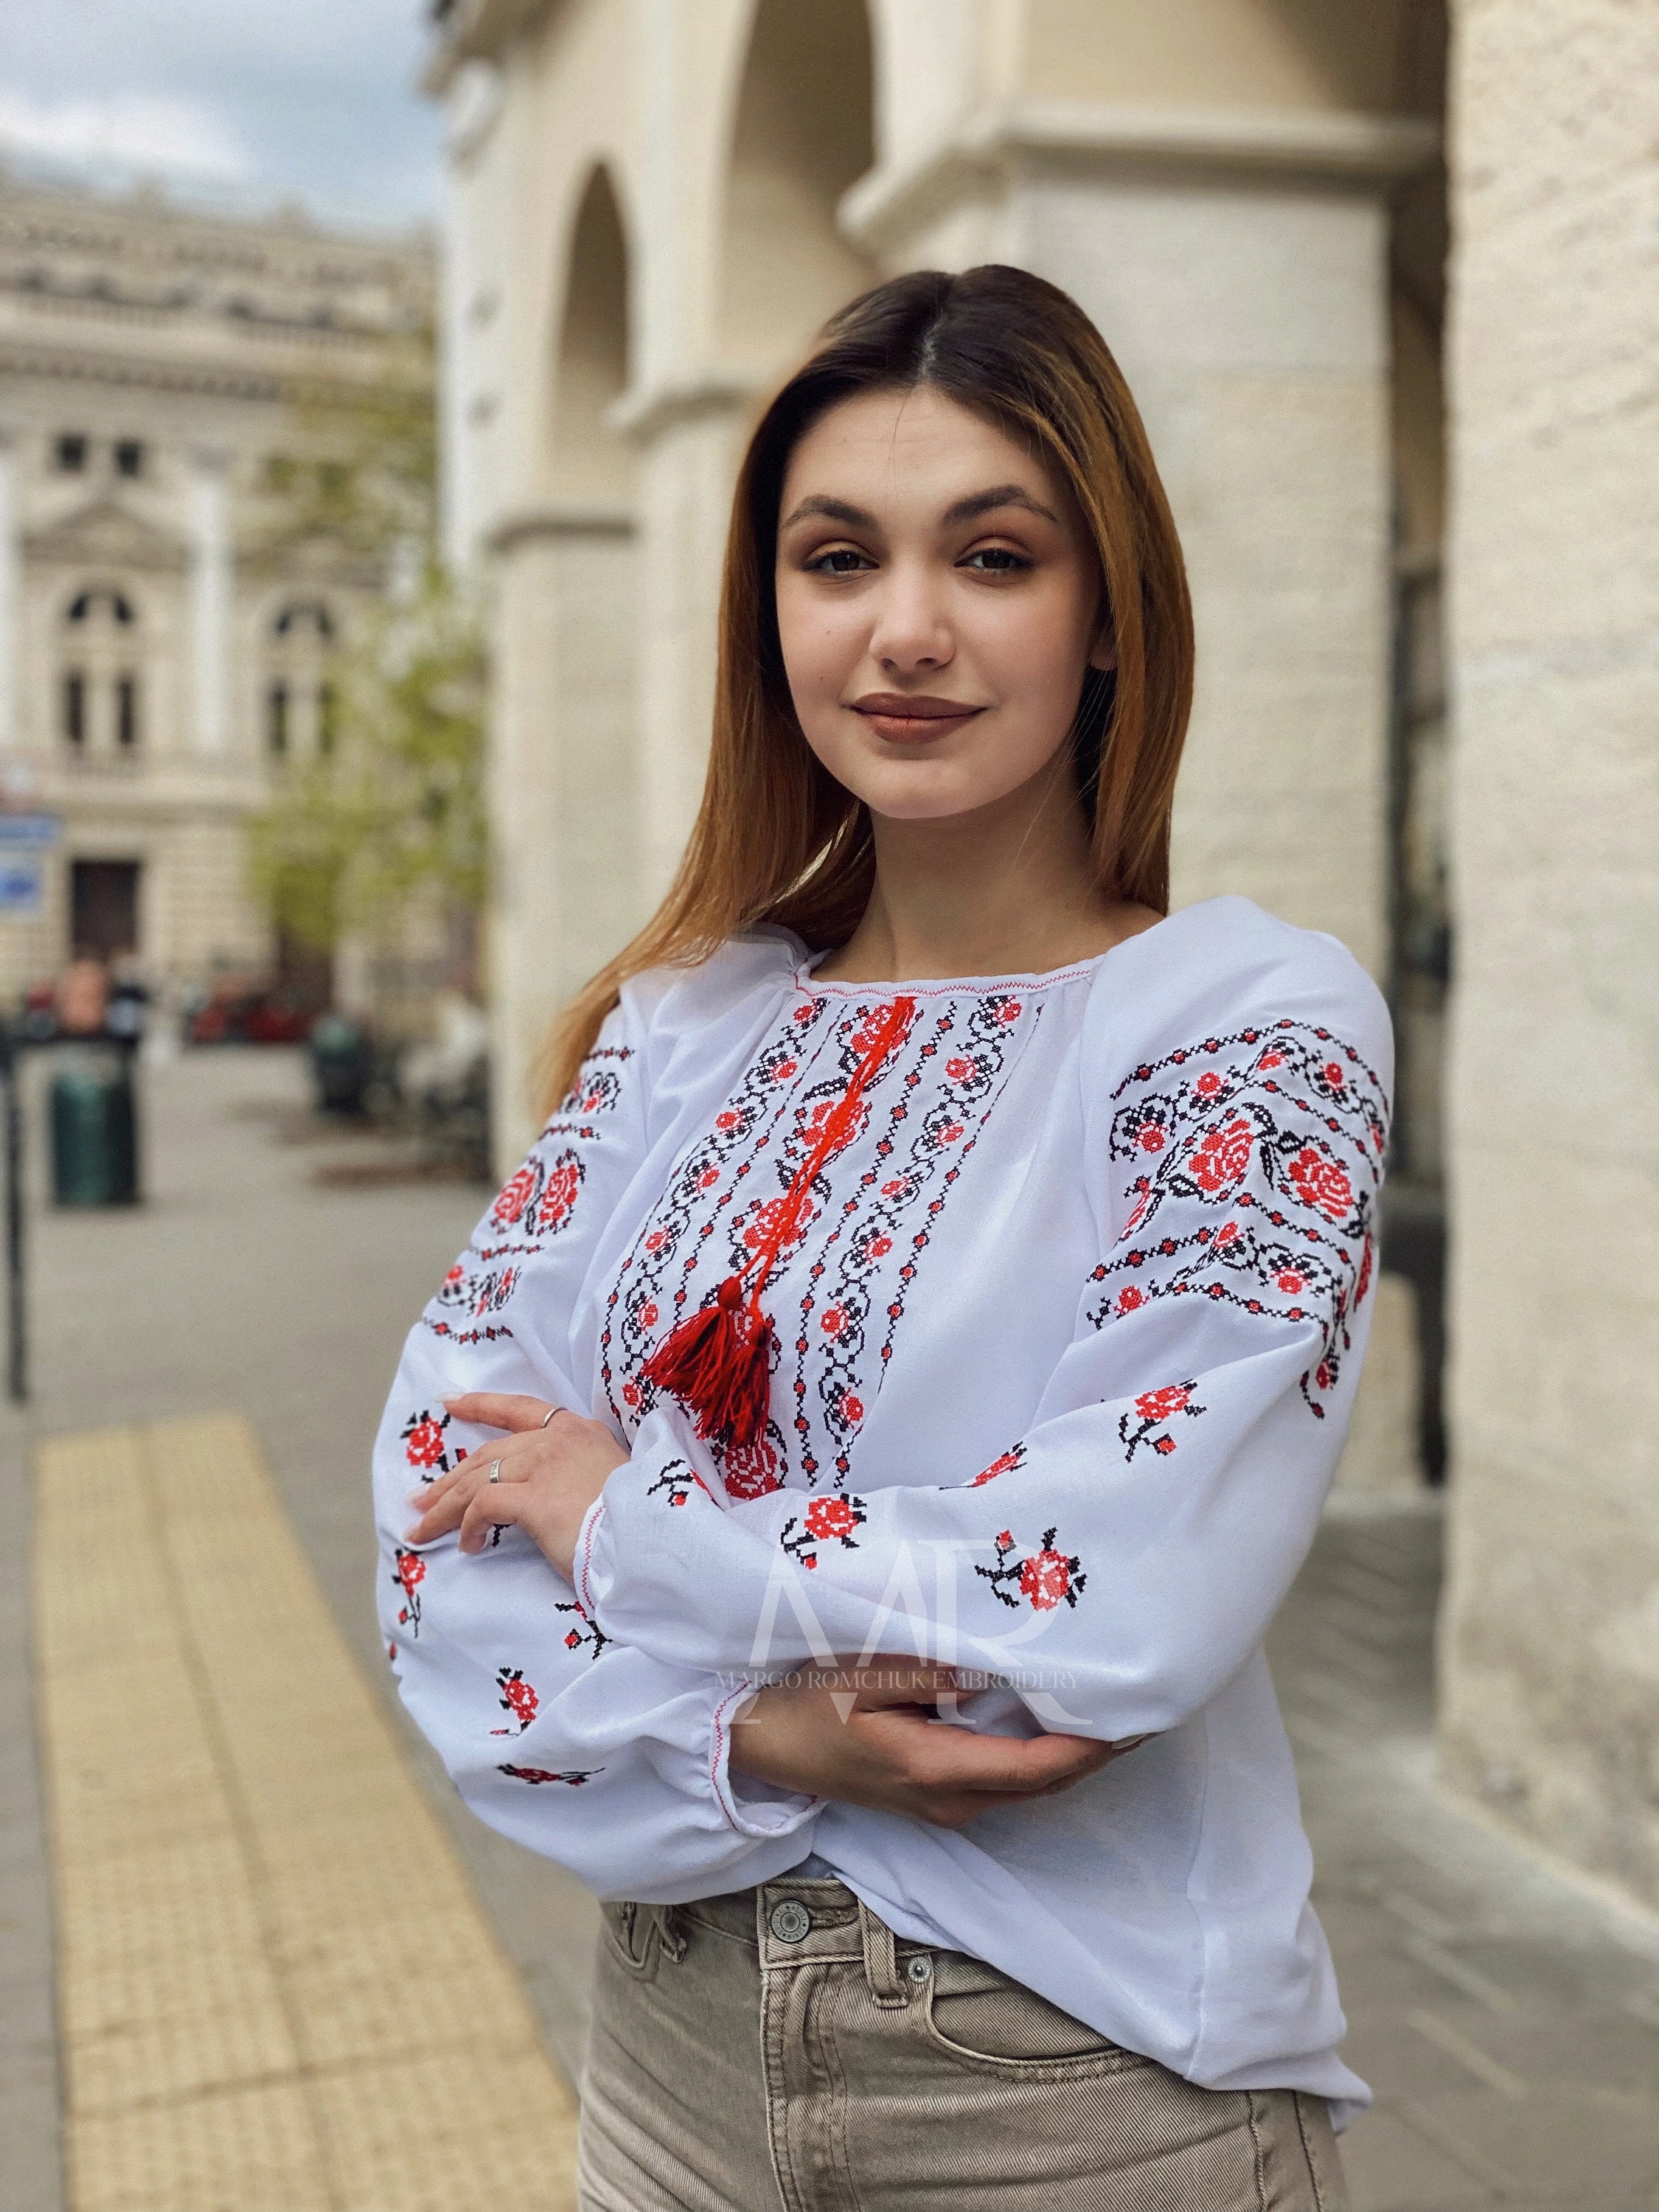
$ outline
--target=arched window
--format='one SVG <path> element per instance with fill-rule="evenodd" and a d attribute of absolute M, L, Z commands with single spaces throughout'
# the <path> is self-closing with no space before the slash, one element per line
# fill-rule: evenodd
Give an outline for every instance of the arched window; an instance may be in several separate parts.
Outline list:
<path fill-rule="evenodd" d="M 337 620 L 329 605 L 320 599 L 298 599 L 282 605 L 270 621 L 264 684 L 264 724 L 266 752 L 272 759 L 311 758 L 332 750 L 337 720 L 336 690 L 329 673 L 337 641 Z"/>
<path fill-rule="evenodd" d="M 143 684 L 138 606 L 133 596 L 121 585 L 100 581 L 82 586 L 72 595 L 64 611 L 63 663 L 58 679 L 60 733 L 66 746 L 78 757 L 131 757 L 139 750 L 143 735 Z"/>
<path fill-rule="evenodd" d="M 877 272 L 841 235 L 835 222 L 837 203 L 873 161 L 873 79 L 870 23 L 864 0 L 759 0 L 737 103 L 727 183 L 720 336 L 724 356 L 736 366 L 769 373 L 798 352 L 831 311 L 876 280 Z"/>
<path fill-rule="evenodd" d="M 553 480 L 556 495 L 599 504 L 623 504 L 632 492 L 633 449 L 606 422 L 607 411 L 625 388 L 628 369 L 627 251 L 620 210 L 609 174 L 603 167 L 594 169 L 580 200 L 572 237 L 569 272 L 555 378 L 552 434 Z"/>

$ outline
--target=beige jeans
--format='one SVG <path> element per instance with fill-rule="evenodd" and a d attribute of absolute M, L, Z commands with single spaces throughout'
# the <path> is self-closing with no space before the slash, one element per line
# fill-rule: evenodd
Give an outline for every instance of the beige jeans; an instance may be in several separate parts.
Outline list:
<path fill-rule="evenodd" d="M 980 1960 L 900 1941 L 839 1881 L 784 1878 L 757 1888 L 672 1909 L 606 1905 L 579 2150 L 579 2212 L 1346 2212 L 1340 2166 L 1323 2100 L 1285 2090 L 1218 2092 L 1203 2089 L 1106 2039 Z"/>

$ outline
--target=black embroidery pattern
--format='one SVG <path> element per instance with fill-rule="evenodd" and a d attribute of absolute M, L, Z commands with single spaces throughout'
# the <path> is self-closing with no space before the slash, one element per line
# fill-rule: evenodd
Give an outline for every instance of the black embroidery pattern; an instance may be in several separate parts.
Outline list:
<path fill-rule="evenodd" d="M 820 1030 L 826 1001 L 803 993 L 777 1034 L 749 1068 L 714 1125 L 682 1158 L 618 1272 L 607 1299 L 599 1343 L 600 1377 L 608 1401 L 628 1435 L 650 1409 L 656 1395 L 639 1374 L 653 1346 L 680 1320 L 691 1297 L 691 1281 L 702 1249 L 776 1140 L 781 1142 L 789 1111 L 787 1086 L 824 1042 Z"/>
<path fill-rule="evenodd" d="M 422 1318 L 430 1332 L 459 1345 L 493 1341 L 513 1334 L 507 1324 L 465 1327 L 459 1317 L 477 1325 L 506 1307 L 520 1284 L 522 1268 L 515 1263 L 534 1255 L 570 1224 L 587 1170 L 580 1147 L 592 1144 L 601 1134 L 592 1118 L 615 1110 L 621 1097 L 623 1066 L 635 1055 L 632 1047 L 601 1047 L 587 1056 L 558 1115 L 549 1121 L 521 1166 L 509 1177 Z"/>
<path fill-rule="evenodd" d="M 817 1562 L 817 1547 L 835 1540 L 848 1550 L 859 1548 L 852 1530 L 864 1524 L 867 1516 L 864 1500 L 842 1492 L 830 1492 L 811 1499 L 804 1516 L 791 1516 L 778 1539 L 782 1550 L 808 1569 L 815 1569 Z"/>
<path fill-rule="evenodd" d="M 1038 1549 L 1022 1557 L 1012 1530 L 1005 1529 L 995 1537 L 996 1567 L 975 1566 L 975 1574 L 988 1580 L 999 1601 L 1018 1612 L 1023 1600 L 1036 1611 L 1052 1611 L 1062 1602 L 1073 1610 L 1088 1579 L 1077 1556 L 1065 1554 L 1055 1549 L 1057 1529 L 1052 1527 L 1043 1532 Z"/>
<path fill-rule="evenodd" d="M 1374 1215 L 1387 1134 L 1387 1102 L 1381 1081 L 1354 1049 L 1322 1028 L 1287 1019 L 1185 1048 L 1136 1070 L 1117 1088 L 1109 1156 L 1142 1167 L 1126 1187 L 1131 1207 L 1114 1255 L 1094 1270 L 1091 1280 L 1116 1285 L 1089 1316 L 1097 1328 L 1168 1296 L 1205 1296 L 1255 1316 L 1319 1327 L 1320 1353 L 1300 1380 L 1304 1404 L 1319 1419 L 1352 1341 L 1350 1321 L 1369 1289 L 1374 1261 Z M 1174 1086 L 1144 1088 L 1170 1070 L 1194 1064 L 1201 1071 Z M 1174 1214 L 1162 1236 L 1150 1233 L 1166 1208 Z M 1193 1217 L 1199 1211 L 1224 1214 L 1220 1224 Z M 1121 1438 L 1133 1454 L 1129 1424 Z"/>
<path fill-rule="evenodd" d="M 612 1641 L 599 1626 L 579 1601 L 556 1602 L 556 1612 L 575 1614 L 576 1620 L 564 1636 L 563 1641 L 566 1647 L 573 1650 L 586 1649 L 592 1658 L 597 1659 Z"/>
<path fill-rule="evenodd" d="M 1118 1435 L 1125 1448 L 1125 1461 L 1133 1462 L 1137 1450 L 1146 1444 L 1160 1455 L 1169 1455 L 1178 1448 L 1167 1425 L 1178 1417 L 1200 1418 L 1207 1410 L 1192 1399 L 1196 1381 L 1191 1380 L 1177 1384 L 1166 1385 L 1136 1396 L 1133 1413 L 1120 1417 Z"/>

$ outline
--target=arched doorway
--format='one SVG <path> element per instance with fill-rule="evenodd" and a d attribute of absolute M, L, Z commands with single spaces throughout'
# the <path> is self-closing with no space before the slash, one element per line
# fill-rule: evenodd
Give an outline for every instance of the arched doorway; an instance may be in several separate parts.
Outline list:
<path fill-rule="evenodd" d="M 605 167 L 595 167 L 580 197 L 573 232 L 552 395 L 551 471 L 556 497 L 624 505 L 632 495 L 634 468 L 632 447 L 607 422 L 608 411 L 624 390 L 627 379 L 629 335 L 627 246 L 617 194 Z"/>
<path fill-rule="evenodd" d="M 877 271 L 836 228 L 836 210 L 843 193 L 872 164 L 873 72 L 869 14 L 861 0 L 758 0 L 735 108 L 723 226 L 719 328 L 722 356 L 733 366 L 768 374 L 800 349 L 831 311 L 874 281 Z"/>

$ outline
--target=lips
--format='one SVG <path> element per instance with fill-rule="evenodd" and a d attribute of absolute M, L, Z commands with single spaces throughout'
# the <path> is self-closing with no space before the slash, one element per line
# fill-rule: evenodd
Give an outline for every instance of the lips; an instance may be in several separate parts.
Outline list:
<path fill-rule="evenodd" d="M 960 728 L 983 710 L 981 707 L 931 695 L 905 695 L 895 693 L 871 693 L 852 702 L 852 710 L 862 716 L 873 732 L 881 738 L 900 743 L 933 743 Z"/>

